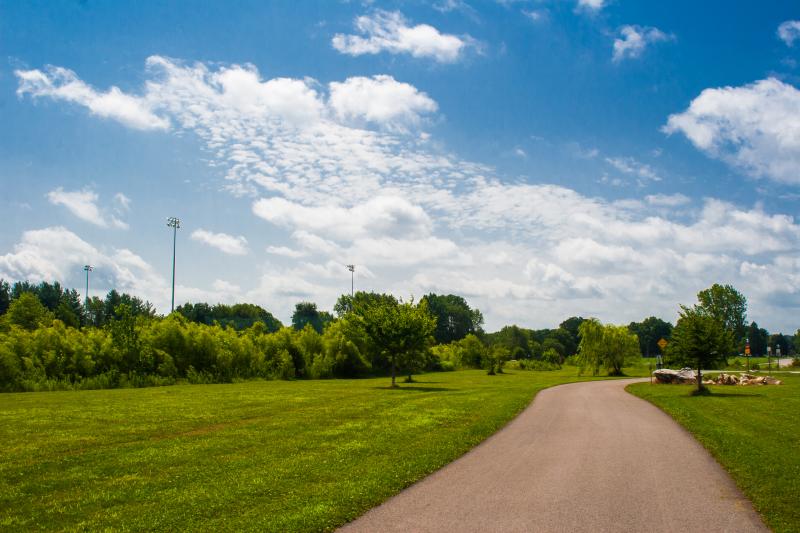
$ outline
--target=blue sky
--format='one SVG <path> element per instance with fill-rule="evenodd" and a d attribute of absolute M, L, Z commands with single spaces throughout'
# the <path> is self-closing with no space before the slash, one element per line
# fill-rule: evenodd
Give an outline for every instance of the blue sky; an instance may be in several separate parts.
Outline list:
<path fill-rule="evenodd" d="M 114 287 L 141 295 L 168 311 L 172 243 L 165 217 L 179 216 L 177 301 L 253 301 L 287 321 L 295 302 L 311 299 L 327 310 L 350 283 L 346 263 L 355 263 L 357 288 L 418 297 L 428 292 L 459 293 L 484 312 L 489 330 L 511 323 L 534 327 L 549 327 L 574 314 L 620 323 L 655 315 L 675 321 L 679 303 L 693 303 L 696 292 L 715 282 L 732 283 L 749 298 L 749 317 L 772 330 L 795 331 L 800 303 L 800 224 L 796 219 L 800 187 L 800 11 L 795 3 L 575 1 L 306 2 L 124 3 L 88 2 L 0 2 L 0 207 L 5 215 L 0 240 L 0 276 L 7 279 L 58 280 L 68 286 L 83 287 L 83 264 L 95 264 L 91 292 L 101 294 Z"/>

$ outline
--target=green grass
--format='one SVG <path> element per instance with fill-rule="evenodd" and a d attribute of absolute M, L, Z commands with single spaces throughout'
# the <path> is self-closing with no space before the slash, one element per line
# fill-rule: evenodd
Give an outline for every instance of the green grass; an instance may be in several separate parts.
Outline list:
<path fill-rule="evenodd" d="M 0 406 L 0 530 L 204 530 L 313 531 L 333 529 L 456 458 L 497 430 L 528 404 L 536 392 L 548 386 L 580 379 L 570 367 L 557 372 L 516 372 L 491 377 L 481 370 L 419 375 L 416 383 L 388 390 L 388 378 L 356 380 L 247 382 L 237 384 L 172 386 L 159 388 L 1 394 Z"/>
<path fill-rule="evenodd" d="M 690 431 L 730 473 L 737 484 L 774 531 L 800 531 L 800 375 L 775 374 L 785 382 L 783 386 L 742 387 L 734 386 L 711 386 L 712 395 L 692 397 L 688 393 L 694 386 L 636 384 L 628 386 L 627 390 L 651 402 L 662 409 Z"/>

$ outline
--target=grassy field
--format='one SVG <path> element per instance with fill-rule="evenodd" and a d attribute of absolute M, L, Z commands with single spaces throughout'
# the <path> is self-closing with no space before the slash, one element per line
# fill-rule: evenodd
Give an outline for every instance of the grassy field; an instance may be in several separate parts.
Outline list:
<path fill-rule="evenodd" d="M 752 387 L 712 386 L 713 395 L 693 397 L 688 395 L 692 386 L 635 384 L 628 387 L 629 391 L 653 403 L 668 413 L 695 435 L 698 439 L 731 474 L 739 487 L 750 499 L 772 529 L 781 532 L 800 531 L 800 375 L 781 374 L 780 379 L 786 379 L 783 386 Z"/>
<path fill-rule="evenodd" d="M 391 391 L 387 379 L 252 382 L 218 385 L 196 385 L 92 391 L 1 394 L 0 405 L 0 530 L 204 530 L 315 531 L 335 528 L 459 456 L 498 429 L 528 404 L 535 393 L 547 386 L 577 380 L 574 367 L 554 372 L 517 371 L 491 377 L 481 370 L 420 375 L 417 382 Z"/>

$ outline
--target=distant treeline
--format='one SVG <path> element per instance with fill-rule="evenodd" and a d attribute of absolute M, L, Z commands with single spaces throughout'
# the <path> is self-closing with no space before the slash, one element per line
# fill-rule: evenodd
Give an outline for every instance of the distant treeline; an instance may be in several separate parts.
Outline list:
<path fill-rule="evenodd" d="M 104 298 L 93 297 L 84 303 L 77 291 L 64 289 L 57 283 L 0 282 L 0 390 L 12 391 L 159 385 L 180 382 L 226 382 L 250 378 L 281 379 L 352 377 L 480 367 L 492 372 L 501 371 L 509 360 L 514 368 L 556 369 L 580 350 L 582 317 L 570 317 L 556 328 L 533 330 L 511 325 L 491 334 L 483 331 L 483 316 L 460 296 L 429 294 L 416 303 L 399 301 L 391 295 L 361 292 L 340 297 L 331 313 L 319 310 L 313 302 L 298 302 L 288 328 L 258 304 L 230 304 L 185 303 L 169 316 L 158 316 L 150 302 L 112 289 Z M 646 356 L 660 353 L 659 339 L 670 340 L 674 325 L 652 316 L 640 322 L 632 322 L 626 329 L 635 334 L 640 352 Z M 754 356 L 763 354 L 768 341 L 788 355 L 794 351 L 792 336 L 770 334 L 753 323 L 746 330 Z"/>

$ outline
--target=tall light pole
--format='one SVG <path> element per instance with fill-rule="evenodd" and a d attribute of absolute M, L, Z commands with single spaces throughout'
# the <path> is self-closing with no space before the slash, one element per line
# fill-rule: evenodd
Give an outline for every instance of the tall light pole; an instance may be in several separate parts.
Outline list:
<path fill-rule="evenodd" d="M 347 264 L 349 265 L 346 265 L 348 270 L 351 272 L 351 301 L 354 296 L 354 275 L 355 265 L 351 264 Z"/>
<path fill-rule="evenodd" d="M 86 283 L 85 302 L 85 306 L 88 310 L 88 301 L 89 295 L 88 297 L 89 285 L 89 273 L 93 270 L 93 266 L 87 264 L 83 267 L 86 272 Z"/>
<path fill-rule="evenodd" d="M 177 229 L 180 228 L 180 220 L 175 217 L 169 217 L 167 220 L 167 226 L 173 228 L 173 251 L 172 274 L 172 287 L 171 310 L 171 314 L 174 310 L 175 296 L 175 273 L 176 251 L 176 237 Z"/>

